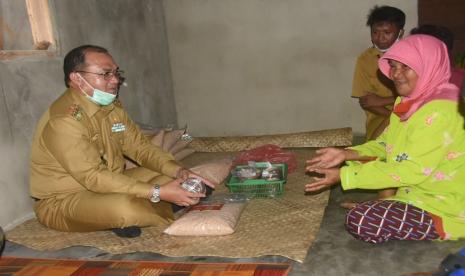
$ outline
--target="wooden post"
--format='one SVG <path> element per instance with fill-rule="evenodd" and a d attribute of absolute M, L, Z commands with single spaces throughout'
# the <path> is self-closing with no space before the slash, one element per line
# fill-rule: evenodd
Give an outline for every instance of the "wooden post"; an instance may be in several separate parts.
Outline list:
<path fill-rule="evenodd" d="M 27 9 L 33 37 L 34 47 L 37 50 L 47 50 L 51 46 L 55 46 L 55 42 L 51 20 L 48 0 L 26 0 Z"/>

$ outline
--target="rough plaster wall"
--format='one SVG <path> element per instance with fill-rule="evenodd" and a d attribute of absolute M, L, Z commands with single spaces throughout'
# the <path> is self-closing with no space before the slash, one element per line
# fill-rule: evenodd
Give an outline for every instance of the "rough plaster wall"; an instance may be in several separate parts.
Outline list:
<path fill-rule="evenodd" d="M 364 133 L 364 116 L 356 100 L 350 98 L 352 77 L 356 58 L 362 51 L 371 45 L 369 31 L 365 24 L 368 11 L 376 4 L 392 5 L 401 8 L 407 15 L 407 31 L 417 23 L 417 1 L 403 1 L 399 0 L 383 1 L 364 0 L 354 1 L 332 0 L 266 0 L 165 0 L 164 3 L 176 105 L 179 125 L 187 124 L 194 135 L 207 136 L 265 134 L 324 129 L 350 126 L 358 133 Z"/>
<path fill-rule="evenodd" d="M 0 142 L 0 189 L 0 226 L 7 227 L 16 223 L 31 215 L 32 200 L 28 197 L 28 171 L 29 149 L 35 124 L 47 105 L 57 97 L 62 89 L 60 63 L 58 59 L 46 59 L 29 58 L 0 63 L 0 125 L 1 129 Z"/>
<path fill-rule="evenodd" d="M 108 49 L 122 70 L 126 72 L 127 87 L 123 87 L 120 95 L 124 105 L 133 119 L 141 123 L 157 127 L 169 124 L 176 124 L 176 113 L 172 88 L 168 51 L 165 35 L 164 18 L 161 1 L 147 0 L 117 0 L 86 0 L 82 1 L 66 0 L 55 0 L 57 24 L 61 30 L 59 38 L 64 53 L 81 44 L 97 44 Z"/>
<path fill-rule="evenodd" d="M 0 28 L 2 29 L 2 33 L 0 35 L 2 35 L 3 41 L 2 49 L 15 49 L 28 50 L 32 49 L 33 45 L 33 41 L 32 36 L 31 29 L 27 15 L 27 11 L 23 1 L 0 0 L 0 13 L 1 23 Z M 15 10 L 15 15 L 6 11 L 10 10 Z M 10 31 L 14 28 L 14 32 Z M 19 13 L 22 16 L 18 16 Z"/>
<path fill-rule="evenodd" d="M 128 86 L 122 90 L 121 95 L 124 104 L 135 121 L 154 126 L 161 126 L 176 123 L 175 105 L 173 101 L 169 63 L 165 36 L 163 12 L 161 1 L 149 0 L 141 1 L 123 0 L 114 1 L 108 0 L 50 0 L 52 12 L 57 27 L 56 32 L 60 47 L 59 53 L 53 58 L 24 58 L 6 62 L 0 60 L 0 153 L 0 226 L 9 228 L 32 215 L 32 202 L 28 194 L 28 166 L 30 145 L 36 122 L 51 102 L 64 91 L 62 64 L 63 57 L 70 49 L 82 44 L 97 44 L 108 48 L 122 69 L 126 71 Z"/>

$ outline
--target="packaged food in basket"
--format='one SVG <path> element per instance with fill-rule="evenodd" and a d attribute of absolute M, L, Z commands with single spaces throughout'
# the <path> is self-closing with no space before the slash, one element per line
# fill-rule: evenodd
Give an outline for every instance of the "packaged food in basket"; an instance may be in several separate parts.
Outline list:
<path fill-rule="evenodd" d="M 263 169 L 261 178 L 266 180 L 269 181 L 282 180 L 282 170 L 278 167 L 274 166 L 270 166 L 264 169 Z"/>
<path fill-rule="evenodd" d="M 246 180 L 247 179 L 257 179 L 261 177 L 262 171 L 261 169 L 254 166 L 252 166 L 248 165 L 250 166 L 245 166 L 237 167 L 233 170 L 232 174 L 233 174 L 242 181 Z"/>
<path fill-rule="evenodd" d="M 243 193 L 254 198 L 269 198 L 278 197 L 282 195 L 284 191 L 283 185 L 285 184 L 287 177 L 287 164 L 273 164 L 269 162 L 254 162 L 253 164 L 250 163 L 246 166 L 236 166 L 232 171 L 227 181 L 227 186 L 232 193 Z M 236 173 L 246 170 L 250 170 L 251 167 L 256 170 L 260 170 L 260 176 L 253 178 L 242 178 Z"/>

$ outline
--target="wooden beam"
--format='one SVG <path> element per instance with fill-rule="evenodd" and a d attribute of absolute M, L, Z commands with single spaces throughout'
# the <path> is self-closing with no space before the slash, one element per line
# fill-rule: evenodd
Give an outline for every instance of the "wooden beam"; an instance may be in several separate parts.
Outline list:
<path fill-rule="evenodd" d="M 38 50 L 47 50 L 50 46 L 54 46 L 56 45 L 53 33 L 49 5 L 48 0 L 26 0 L 26 2 L 29 20 L 31 27 L 34 45 L 34 48 Z"/>
<path fill-rule="evenodd" d="M 0 50 L 3 50 L 4 46 L 4 22 L 3 17 L 0 16 Z"/>
<path fill-rule="evenodd" d="M 0 50 L 0 61 L 8 61 L 17 59 L 21 58 L 36 57 L 46 57 L 51 58 L 56 56 L 56 54 L 54 51 L 32 50 Z"/>

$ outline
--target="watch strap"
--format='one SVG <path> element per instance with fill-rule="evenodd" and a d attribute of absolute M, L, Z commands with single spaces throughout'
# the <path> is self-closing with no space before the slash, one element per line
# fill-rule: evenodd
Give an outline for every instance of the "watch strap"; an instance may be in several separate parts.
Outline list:
<path fill-rule="evenodd" d="M 152 190 L 152 194 L 150 198 L 150 201 L 156 203 L 160 201 L 160 185 L 156 184 L 155 184 Z"/>

